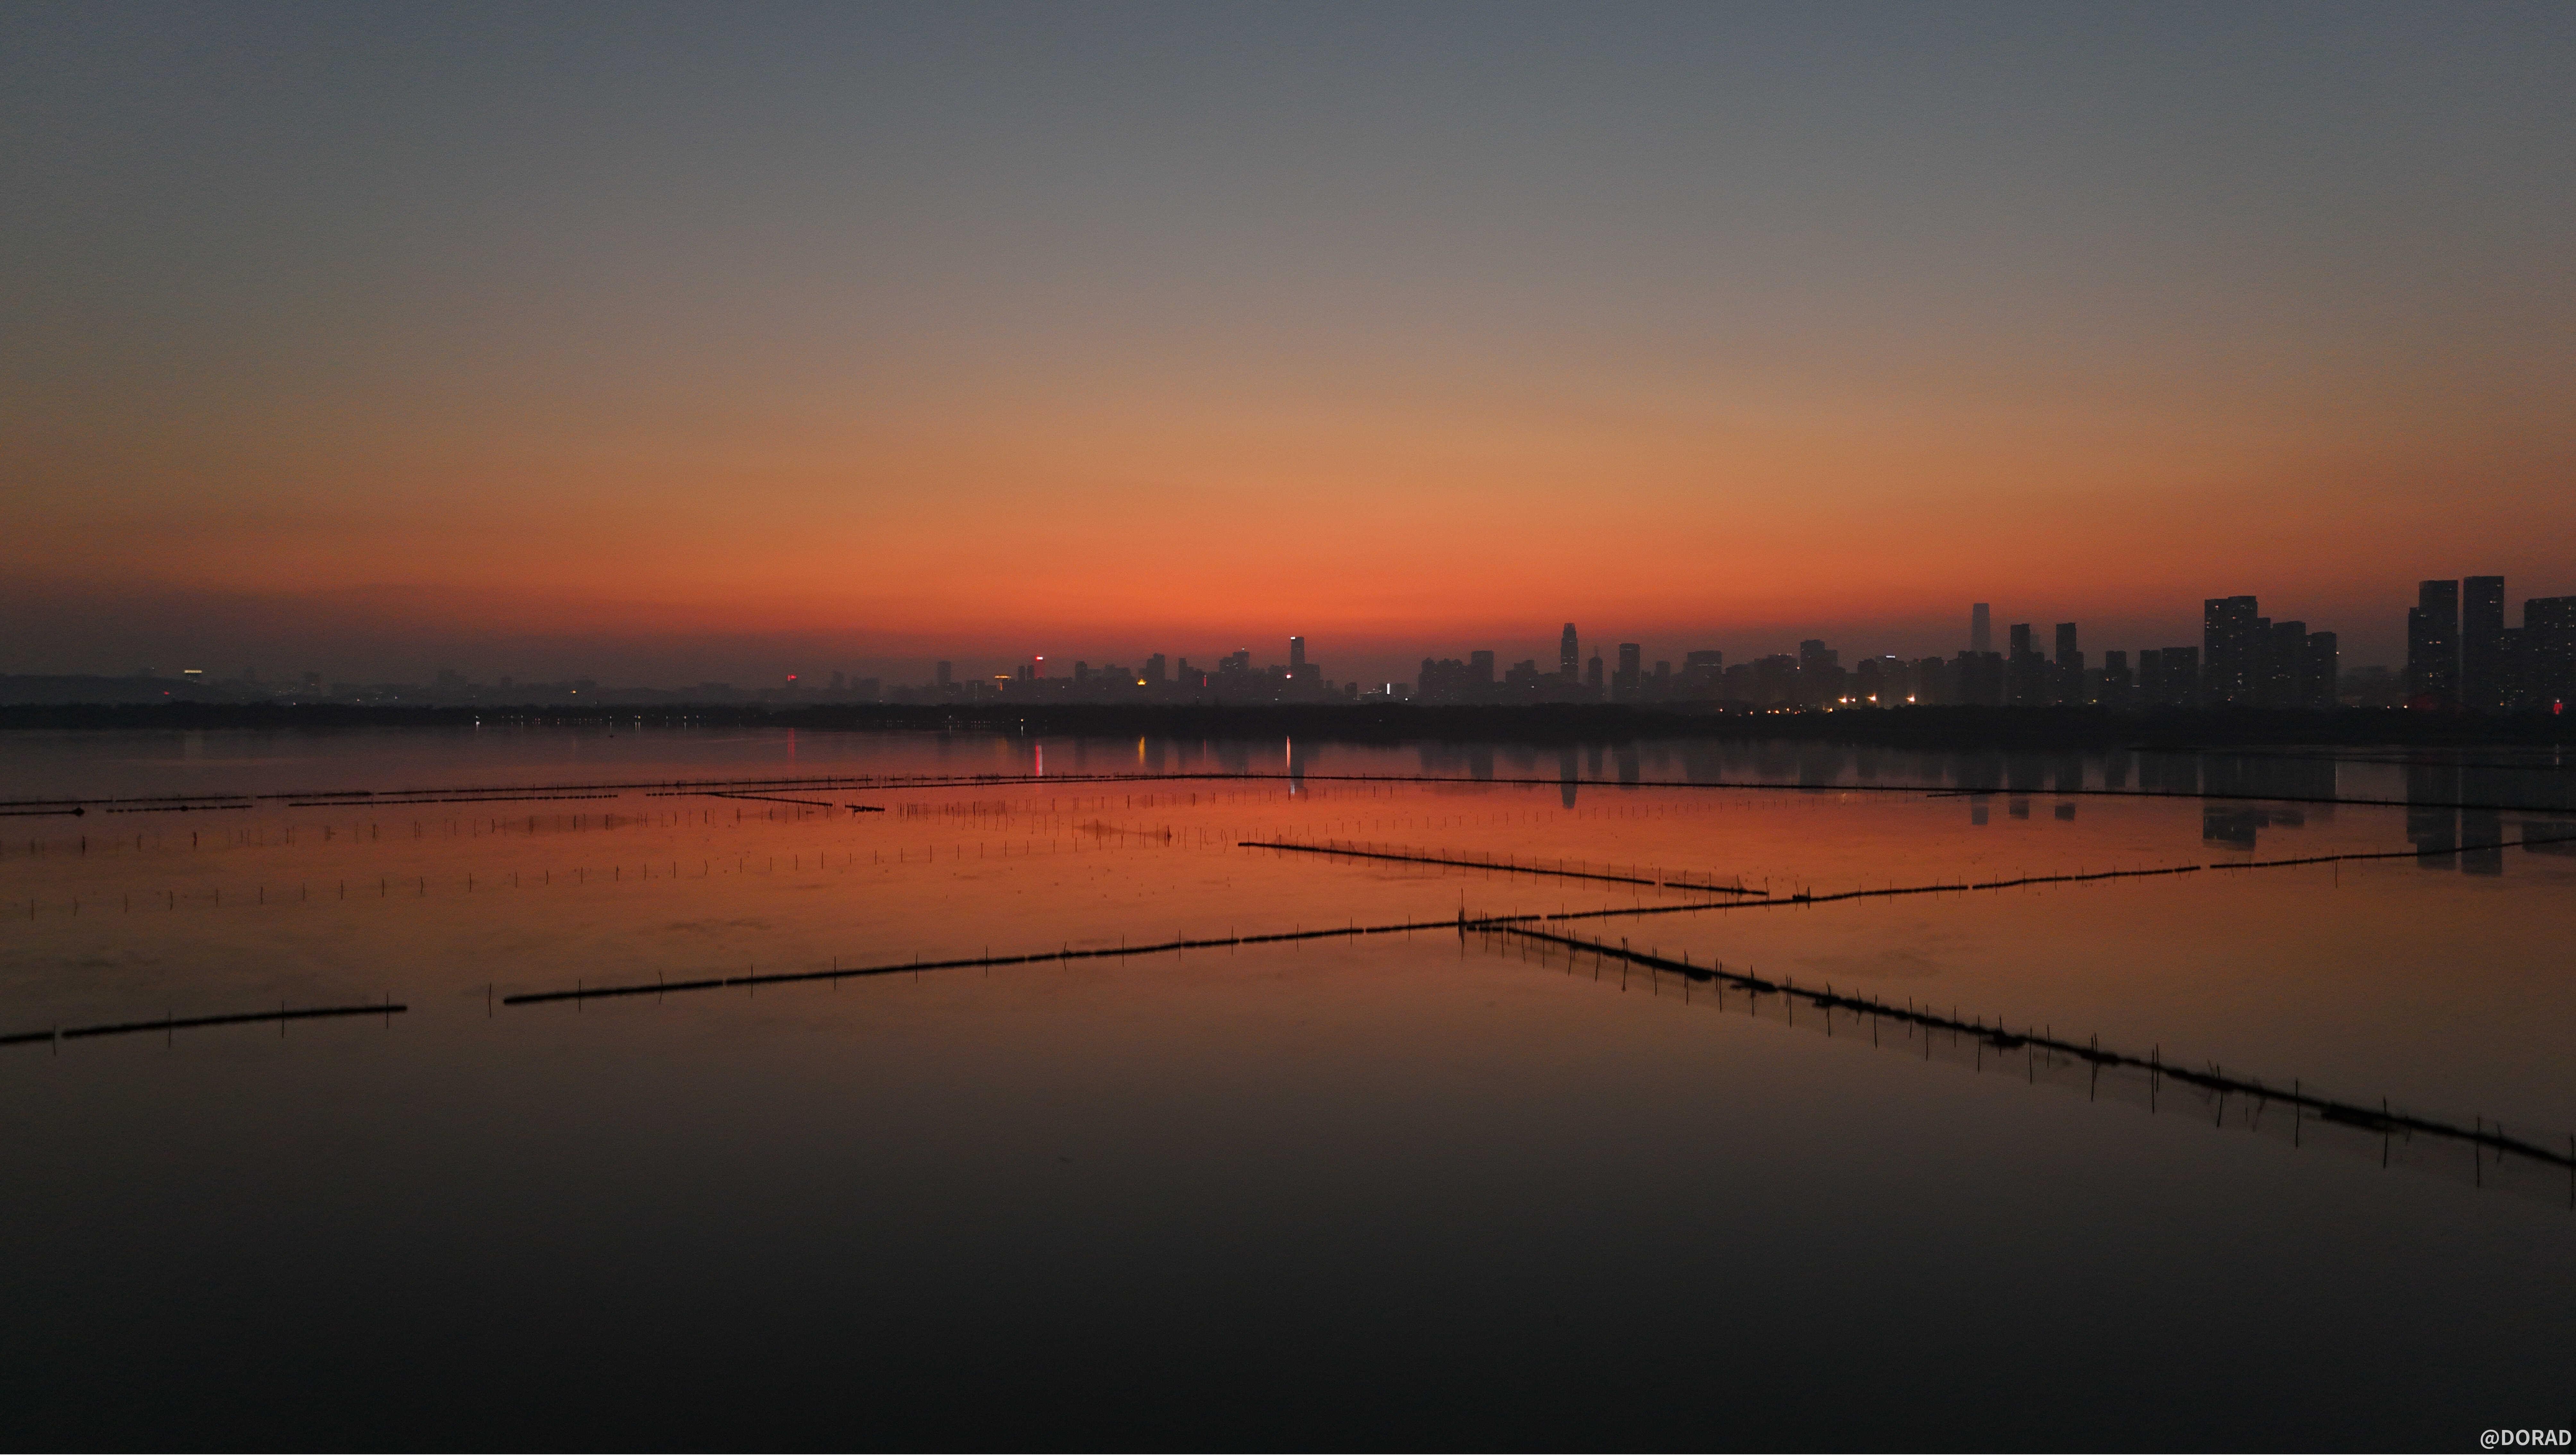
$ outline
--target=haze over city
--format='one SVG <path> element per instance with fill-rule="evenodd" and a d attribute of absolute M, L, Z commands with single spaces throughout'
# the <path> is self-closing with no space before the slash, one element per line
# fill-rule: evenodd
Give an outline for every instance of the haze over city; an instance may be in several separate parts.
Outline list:
<path fill-rule="evenodd" d="M 2192 640 L 2202 598 L 2259 592 L 2270 611 L 2340 628 L 2345 661 L 2400 665 L 2414 581 L 2500 572 L 2522 597 L 2576 592 L 2568 237 L 2576 212 L 2565 7 L 1479 7 L 751 8 L 728 14 L 230 6 L 19 8 L 0 24 L 7 329 L 0 331 L 0 672 L 268 671 L 426 680 L 436 670 L 672 685 L 829 669 L 923 681 L 932 661 L 1123 660 L 1311 637 L 1352 678 L 1407 677 L 1423 653 L 1546 657 L 1565 618 L 1659 656 L 1793 652 L 1805 638 L 1909 656 L 1957 651 L 1966 602 L 2126 645 Z"/>

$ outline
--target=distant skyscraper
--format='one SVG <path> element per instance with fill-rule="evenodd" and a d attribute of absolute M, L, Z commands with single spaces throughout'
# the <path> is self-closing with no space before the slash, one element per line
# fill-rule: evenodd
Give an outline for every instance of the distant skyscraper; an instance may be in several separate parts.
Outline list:
<path fill-rule="evenodd" d="M 2259 651 L 2256 596 L 2205 599 L 2201 681 L 2201 696 L 2205 705 L 2249 705 L 2255 701 L 2255 679 Z"/>
<path fill-rule="evenodd" d="M 1306 664 L 1306 655 L 1305 640 L 1302 636 L 1290 636 L 1289 641 L 1289 657 L 1288 670 L 1292 675 L 1301 677 L 1305 674 Z"/>
<path fill-rule="evenodd" d="M 1569 622 L 1564 625 L 1560 642 L 1560 675 L 1568 682 L 1576 681 L 1580 670 L 1580 662 L 1577 631 L 1575 623 Z"/>
<path fill-rule="evenodd" d="M 935 684 L 938 688 L 947 689 L 953 685 L 953 666 L 950 661 L 942 660 L 935 663 Z"/>
<path fill-rule="evenodd" d="M 2165 701 L 2178 706 L 2196 706 L 2203 702 L 2200 649 L 2192 647 L 2171 647 L 2161 649 Z"/>
<path fill-rule="evenodd" d="M 1618 665 L 1614 683 L 1614 695 L 1622 700 L 1633 700 L 1637 694 L 1641 672 L 1642 651 L 1640 643 L 1623 643 L 1618 645 Z"/>
<path fill-rule="evenodd" d="M 2505 618 L 2505 584 L 2502 576 L 2466 577 L 2461 584 L 2460 661 L 2460 701 L 2465 708 L 2480 711 L 2499 711 L 2505 704 L 2506 689 Z"/>
<path fill-rule="evenodd" d="M 1991 652 L 1991 617 L 1989 604 L 1980 602 L 1972 605 L 1969 651 L 1977 653 Z"/>
<path fill-rule="evenodd" d="M 2520 705 L 2555 712 L 2576 696 L 2576 595 L 2551 598 L 2527 598 L 2524 605 L 2523 652 L 2518 674 Z"/>
<path fill-rule="evenodd" d="M 2068 622 L 2055 624 L 2054 700 L 2062 704 L 2079 705 L 2087 701 L 2085 659 L 2078 645 L 2078 628 L 2077 623 Z"/>
<path fill-rule="evenodd" d="M 1168 668 L 1166 654 L 1156 653 L 1148 657 L 1143 675 L 1144 681 L 1149 684 L 1160 685 L 1166 681 Z"/>
<path fill-rule="evenodd" d="M 1604 685 L 1604 662 L 1597 649 L 1588 660 L 1585 679 L 1588 686 L 1596 696 L 1601 693 Z"/>
<path fill-rule="evenodd" d="M 2255 692 L 2256 704 L 2273 709 L 2307 706 L 2303 687 L 2308 659 L 2308 634 L 2303 621 L 2260 621 Z"/>
<path fill-rule="evenodd" d="M 2305 655 L 2299 677 L 2299 705 L 2314 710 L 2331 710 L 2339 706 L 2339 655 L 2337 634 L 2332 632 L 2313 632 L 2305 637 Z"/>
<path fill-rule="evenodd" d="M 2440 706 L 2456 705 L 2459 700 L 2459 582 L 2452 580 L 2429 580 L 2419 583 L 2419 603 L 2408 615 L 2407 691 L 2411 701 Z"/>
<path fill-rule="evenodd" d="M 2045 659 L 2034 649 L 2031 623 L 2019 623 L 2010 625 L 2008 637 L 2009 647 L 2005 664 L 2005 702 L 2013 706 L 2037 706 L 2048 701 L 2047 670 Z"/>

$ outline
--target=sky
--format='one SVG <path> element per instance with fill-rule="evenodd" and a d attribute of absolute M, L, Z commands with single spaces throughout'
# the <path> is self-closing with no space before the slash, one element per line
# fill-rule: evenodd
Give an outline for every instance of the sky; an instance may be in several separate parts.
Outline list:
<path fill-rule="evenodd" d="M 2267 614 L 2341 632 L 2346 665 L 2397 660 L 2417 578 L 2503 573 L 2511 600 L 2576 591 L 2576 8 L 2555 5 L 1270 5 L 134 6 L 88 1 L 0 11 L 0 672 L 239 671 L 418 681 L 433 670 L 668 684 L 847 671 L 919 681 L 929 665 L 1284 654 L 1297 632 L 1333 677 L 1405 677 L 1424 654 L 1553 658 L 1557 632 L 1744 658 L 1821 636 L 1854 655 L 1958 651 L 1973 600 L 2004 623 L 2081 621 L 2088 650 L 2196 642 L 2203 597 L 2257 593 Z"/>

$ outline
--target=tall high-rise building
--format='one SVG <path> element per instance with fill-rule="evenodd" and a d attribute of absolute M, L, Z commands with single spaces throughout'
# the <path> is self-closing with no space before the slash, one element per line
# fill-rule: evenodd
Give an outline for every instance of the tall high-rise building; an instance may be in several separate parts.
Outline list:
<path fill-rule="evenodd" d="M 1142 676 L 1145 683 L 1158 686 L 1166 681 L 1168 668 L 1166 655 L 1162 653 L 1155 653 L 1148 656 Z"/>
<path fill-rule="evenodd" d="M 1597 649 L 1588 660 L 1585 681 L 1591 692 L 1597 696 L 1602 692 L 1604 685 L 1604 662 Z"/>
<path fill-rule="evenodd" d="M 2021 707 L 2044 705 L 2049 699 L 2047 665 L 2045 658 L 2034 648 L 2032 624 L 2016 622 L 2008 628 L 2008 651 L 2005 658 L 2005 705 Z"/>
<path fill-rule="evenodd" d="M 2558 712 L 2576 696 L 2576 595 L 2551 598 L 2527 598 L 2524 605 L 2523 650 L 2518 677 L 2520 706 Z"/>
<path fill-rule="evenodd" d="M 2306 635 L 2304 657 L 2298 683 L 2299 705 L 2308 709 L 2324 711 L 2334 709 L 2339 704 L 2339 655 L 2337 634 L 2332 632 L 2315 632 Z"/>
<path fill-rule="evenodd" d="M 1991 651 L 1991 616 L 1989 603 L 1980 602 L 1972 604 L 1969 651 L 1982 654 Z"/>
<path fill-rule="evenodd" d="M 2453 706 L 2459 702 L 2459 582 L 2455 580 L 2429 580 L 2419 583 L 2419 604 L 2409 611 L 2407 622 L 2407 691 L 2411 704 L 2430 706 Z"/>
<path fill-rule="evenodd" d="M 2260 650 L 2257 597 L 2247 596 L 2206 599 L 2204 603 L 2204 635 L 2200 675 L 2201 699 L 2204 705 L 2250 705 L 2256 700 L 2255 681 Z"/>
<path fill-rule="evenodd" d="M 953 684 L 953 664 L 945 659 L 935 662 L 934 679 L 936 687 L 943 690 L 950 688 Z"/>
<path fill-rule="evenodd" d="M 2460 699 L 2462 707 L 2478 711 L 2497 711 L 2505 707 L 2507 667 L 2505 648 L 2505 584 L 2502 576 L 2465 577 L 2461 583 L 2460 658 Z"/>
<path fill-rule="evenodd" d="M 1303 677 L 1307 668 L 1305 638 L 1292 635 L 1289 639 L 1289 655 L 1288 670 L 1292 676 Z"/>
<path fill-rule="evenodd" d="M 2127 652 L 2121 650 L 2105 650 L 2100 681 L 2099 702 L 2105 707 L 2119 709 L 2129 706 L 2133 681 Z"/>
<path fill-rule="evenodd" d="M 2055 660 L 2053 664 L 2053 701 L 2067 705 L 2082 705 L 2087 699 L 2084 656 L 2078 644 L 2078 624 L 2071 622 L 2055 624 Z"/>
<path fill-rule="evenodd" d="M 2200 649 L 2192 647 L 2169 647 L 2160 650 L 2165 702 L 2178 706 L 2197 706 L 2203 702 Z"/>
<path fill-rule="evenodd" d="M 1563 628 L 1560 641 L 1559 673 L 1569 684 L 1578 678 L 1580 667 L 1579 644 L 1576 624 L 1567 621 Z"/>
<path fill-rule="evenodd" d="M 2255 686 L 2255 703 L 2271 709 L 2307 706 L 2303 689 L 2308 647 L 2304 621 L 2262 621 L 2258 639 L 2259 647 Z"/>
<path fill-rule="evenodd" d="M 1621 643 L 1618 647 L 1618 664 L 1613 682 L 1613 695 L 1620 700 L 1633 700 L 1637 694 L 1641 672 L 1641 645 L 1636 643 Z"/>

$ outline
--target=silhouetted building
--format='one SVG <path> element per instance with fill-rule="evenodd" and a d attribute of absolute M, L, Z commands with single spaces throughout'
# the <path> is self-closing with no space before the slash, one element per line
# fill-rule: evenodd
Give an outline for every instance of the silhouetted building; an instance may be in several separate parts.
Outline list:
<path fill-rule="evenodd" d="M 945 659 L 935 662 L 934 673 L 934 685 L 943 692 L 953 687 L 953 664 Z"/>
<path fill-rule="evenodd" d="M 1148 657 L 1142 674 L 1144 686 L 1159 687 L 1166 683 L 1168 668 L 1166 656 L 1162 653 L 1154 653 Z"/>
<path fill-rule="evenodd" d="M 2408 662 L 2407 692 L 2412 707 L 2454 707 L 2459 702 L 2459 582 L 2451 580 L 2430 580 L 2419 583 L 2419 606 L 2410 609 L 2407 620 Z"/>
<path fill-rule="evenodd" d="M 2303 621 L 2273 622 L 2258 618 L 2258 639 L 2253 702 L 2262 707 L 2284 709 L 2301 705 L 2300 683 L 2307 655 L 2307 635 Z"/>
<path fill-rule="evenodd" d="M 2078 645 L 2078 627 L 2075 622 L 2058 623 L 2055 628 L 2055 661 L 2052 699 L 2060 704 L 2081 705 L 2087 700 L 2084 655 Z"/>
<path fill-rule="evenodd" d="M 1288 668 L 1290 674 L 1301 678 L 1305 675 L 1307 665 L 1305 639 L 1301 636 L 1290 636 L 1289 641 L 1289 651 Z"/>
<path fill-rule="evenodd" d="M 1415 695 L 1417 700 L 1456 703 L 1480 703 L 1501 700 L 1496 679 L 1494 652 L 1488 651 L 1471 651 L 1468 660 L 1424 658 L 1418 675 Z"/>
<path fill-rule="evenodd" d="M 2122 650 L 2105 650 L 2096 698 L 2102 706 L 2116 710 L 2130 707 L 2134 685 L 2127 652 Z"/>
<path fill-rule="evenodd" d="M 1604 685 L 1604 664 L 1601 656 L 1596 650 L 1588 660 L 1585 679 L 1588 687 L 1595 697 L 1601 696 Z"/>
<path fill-rule="evenodd" d="M 1799 662 L 1797 658 L 1784 654 L 1772 654 L 1754 662 L 1754 701 L 1763 706 L 1783 706 L 1796 701 L 1799 676 Z"/>
<path fill-rule="evenodd" d="M 2049 701 L 2047 662 L 2034 648 L 2031 623 L 2016 623 L 2009 628 L 2009 650 L 2006 669 L 2006 704 L 2014 706 L 2039 706 Z"/>
<path fill-rule="evenodd" d="M 1990 604 L 1981 602 L 1972 604 L 1969 652 L 1983 654 L 1992 651 Z"/>
<path fill-rule="evenodd" d="M 2462 707 L 2476 711 L 2496 711 L 2504 707 L 2506 698 L 2505 583 L 2502 576 L 2466 577 L 2460 584 L 2460 655 L 2459 698 Z"/>
<path fill-rule="evenodd" d="M 2154 659 L 2154 693 L 2148 700 L 2155 705 L 2185 707 L 2197 705 L 2200 699 L 2199 651 L 2192 647 L 2169 647 L 2141 653 L 2141 660 Z"/>
<path fill-rule="evenodd" d="M 2521 707 L 2560 712 L 2576 693 L 2576 596 L 2526 599 L 2515 669 Z"/>
<path fill-rule="evenodd" d="M 2257 599 L 2252 595 L 2204 600 L 2204 636 L 2198 698 L 2204 705 L 2249 705 L 2256 701 L 2255 681 L 2261 647 Z"/>
<path fill-rule="evenodd" d="M 1723 690 L 1724 655 L 1722 651 L 1702 650 L 1686 652 L 1681 676 L 1680 689 L 1684 695 L 1694 698 L 1712 698 L 1720 696 Z"/>
<path fill-rule="evenodd" d="M 1623 701 L 1634 701 L 1638 695 L 1641 667 L 1641 645 L 1636 643 L 1623 643 L 1618 645 L 1618 665 L 1613 687 L 1613 698 Z"/>
<path fill-rule="evenodd" d="M 2337 708 L 2340 670 L 2337 634 L 2332 632 L 2306 633 L 2301 666 L 2296 686 L 2296 705 L 2313 710 L 2328 711 Z"/>
<path fill-rule="evenodd" d="M 1951 669 L 1951 701 L 1961 705 L 1996 707 L 2004 705 L 2006 697 L 2006 661 L 2000 653 L 1971 651 L 1959 654 Z"/>
<path fill-rule="evenodd" d="M 1567 622 L 1563 628 L 1560 641 L 1559 673 L 1570 684 L 1578 679 L 1580 667 L 1578 634 L 1575 623 Z"/>

